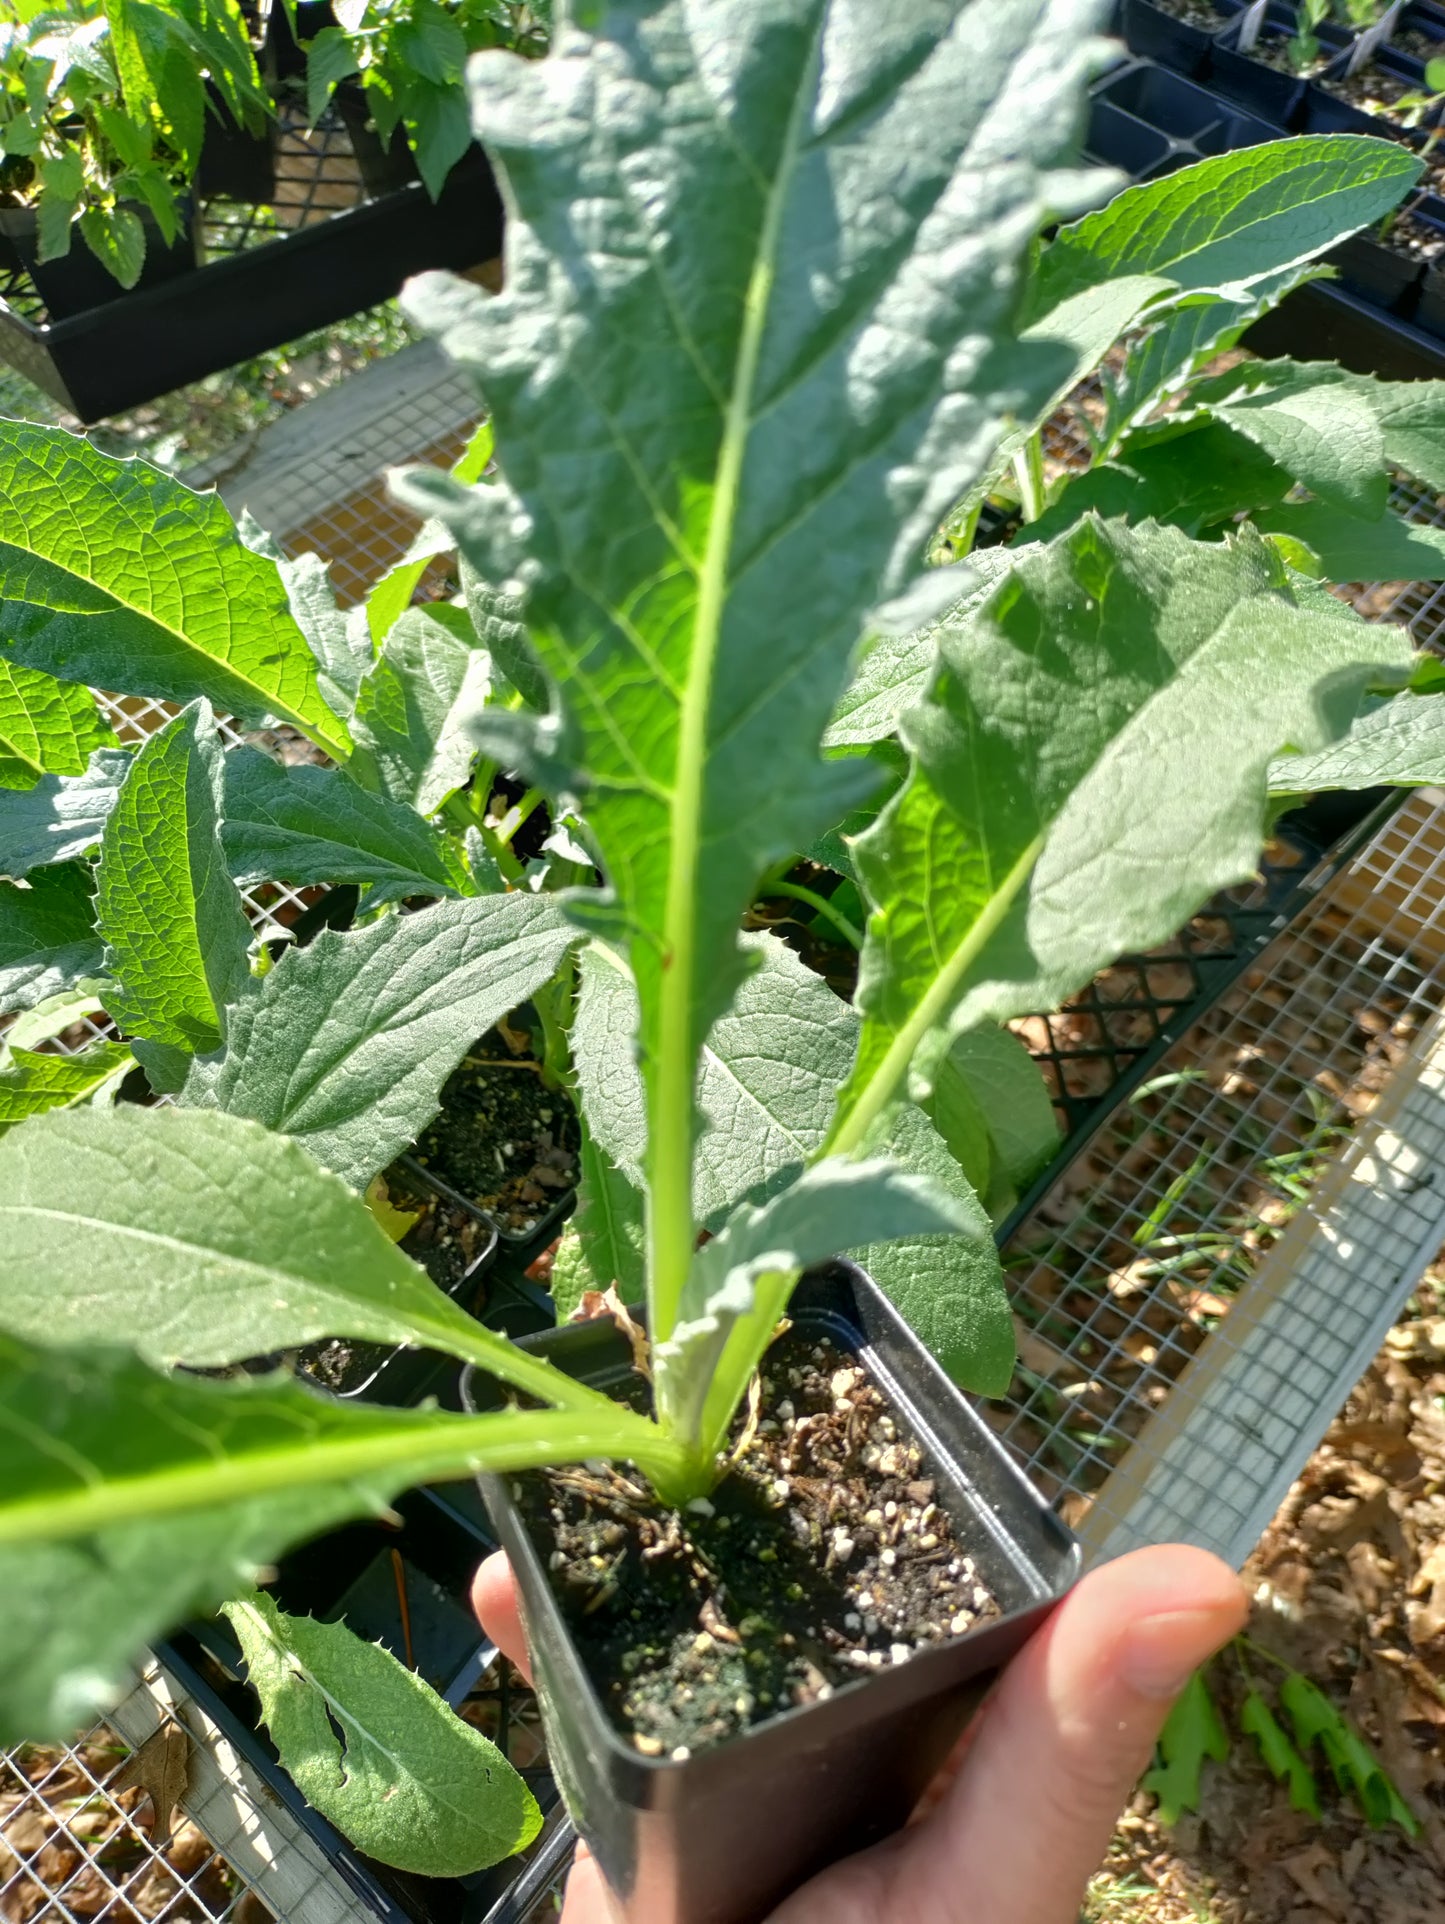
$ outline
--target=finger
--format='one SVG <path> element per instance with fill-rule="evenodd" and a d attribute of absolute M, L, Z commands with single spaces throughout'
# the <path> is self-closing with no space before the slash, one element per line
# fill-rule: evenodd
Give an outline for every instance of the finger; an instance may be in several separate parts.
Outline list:
<path fill-rule="evenodd" d="M 1007 1669 L 984 1709 L 958 1775 L 925 1821 L 825 1873 L 783 1906 L 774 1924 L 842 1924 L 881 1916 L 928 1920 L 958 1916 L 959 1892 L 967 1891 L 969 1912 L 994 1924 L 1074 1924 L 1085 1885 L 1104 1857 L 1117 1815 L 1146 1766 L 1171 1703 L 1194 1669 L 1242 1626 L 1248 1607 L 1243 1587 L 1223 1563 L 1200 1550 L 1168 1547 L 1135 1553 L 1090 1573 Z"/>
<path fill-rule="evenodd" d="M 622 1914 L 602 1876 L 600 1869 L 585 1843 L 579 1843 L 567 1884 L 564 1903 L 559 1924 L 610 1924 Z"/>
<path fill-rule="evenodd" d="M 505 1552 L 498 1551 L 489 1556 L 478 1569 L 472 1585 L 471 1600 L 474 1611 L 484 1631 L 527 1680 L 531 1682 L 531 1668 L 514 1579 Z"/>
<path fill-rule="evenodd" d="M 977 1914 L 1005 1924 L 1064 1924 L 1076 1917 L 1082 1891 L 1104 1855 L 1118 1814 L 1147 1765 L 1168 1710 L 1193 1671 L 1243 1626 L 1248 1600 L 1236 1576 L 1221 1561 L 1200 1550 L 1174 1545 L 1138 1552 L 1095 1570 L 1084 1580 L 1008 1669 L 989 1705 L 964 1768 L 930 1819 L 911 1833 L 894 1873 L 921 1880 L 921 1889 L 957 1889 L 966 1874 Z"/>

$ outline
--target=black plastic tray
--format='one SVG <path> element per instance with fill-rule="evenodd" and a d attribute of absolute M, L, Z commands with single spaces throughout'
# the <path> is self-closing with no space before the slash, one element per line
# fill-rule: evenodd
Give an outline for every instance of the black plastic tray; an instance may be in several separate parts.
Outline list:
<path fill-rule="evenodd" d="M 1315 81 L 1279 73 L 1235 48 L 1241 7 L 1232 0 L 1213 0 L 1220 24 L 1211 34 L 1176 21 L 1148 0 L 1119 0 L 1112 25 L 1131 56 L 1104 74 L 1094 87 L 1086 151 L 1137 181 L 1154 179 L 1203 157 L 1295 133 L 1357 133 L 1419 146 L 1425 138 L 1343 100 Z M 1355 371 L 1396 379 L 1445 377 L 1445 277 L 1365 234 L 1351 237 L 1328 256 L 1339 278 L 1300 289 L 1246 334 L 1243 344 L 1261 354 L 1335 359 Z M 1445 40 L 1445 12 L 1418 4 L 1403 15 L 1402 24 L 1427 25 Z M 1413 81 L 1424 77 L 1422 63 L 1389 48 L 1379 60 Z M 1354 36 L 1325 28 L 1321 39 L 1340 48 L 1325 77 L 1343 71 Z M 1428 221 L 1445 204 L 1424 192 L 1406 204 Z M 1292 18 L 1292 7 L 1277 0 L 1266 17 L 1277 32 Z"/>
<path fill-rule="evenodd" d="M 419 181 L 257 247 L 224 256 L 172 281 L 56 322 L 30 320 L 0 298 L 0 357 L 88 424 L 127 409 L 395 297 L 407 277 L 434 268 L 470 269 L 501 254 L 503 208 L 490 167 L 475 146 L 456 168 L 434 204 Z"/>
<path fill-rule="evenodd" d="M 282 1561 L 275 1588 L 279 1603 L 290 1612 L 345 1620 L 406 1662 L 407 1649 L 392 1552 L 401 1558 L 413 1657 L 422 1673 L 455 1706 L 467 1696 L 496 1653 L 471 1616 L 467 1594 L 471 1573 L 497 1544 L 472 1485 L 461 1483 L 410 1492 L 394 1505 L 402 1527 L 364 1522 L 333 1532 Z M 258 1721 L 235 1637 L 223 1619 L 191 1624 L 155 1647 L 160 1661 L 322 1852 L 355 1902 L 355 1916 L 391 1924 L 522 1924 L 531 1905 L 563 1870 L 575 1837 L 546 1766 L 527 1766 L 520 1771 L 544 1812 L 544 1828 L 524 1859 L 512 1859 L 463 1879 L 431 1879 L 385 1867 L 356 1850 L 298 1791 Z M 517 1697 L 503 1676 L 496 1686 L 498 1743 L 505 1751 Z"/>

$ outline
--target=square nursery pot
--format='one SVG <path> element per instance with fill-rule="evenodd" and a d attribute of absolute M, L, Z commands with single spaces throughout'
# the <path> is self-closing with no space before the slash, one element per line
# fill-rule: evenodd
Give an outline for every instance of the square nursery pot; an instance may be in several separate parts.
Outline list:
<path fill-rule="evenodd" d="M 385 142 L 375 126 L 363 86 L 355 79 L 338 82 L 332 98 L 345 128 L 368 196 L 376 200 L 403 187 L 419 177 L 404 125 L 399 122 Z"/>
<path fill-rule="evenodd" d="M 619 1734 L 591 1681 L 548 1581 L 545 1554 L 522 1521 L 511 1478 L 482 1477 L 480 1487 L 519 1584 L 552 1768 L 574 1819 L 633 1924 L 752 1924 L 815 1872 L 899 1829 L 1000 1669 L 1075 1581 L 1081 1559 L 1075 1541 L 869 1278 L 851 1265 L 837 1264 L 802 1279 L 788 1309 L 792 1326 L 858 1357 L 924 1452 L 938 1502 L 1003 1614 L 953 1640 L 919 1649 L 908 1661 L 873 1670 L 813 1704 L 780 1712 L 743 1735 L 680 1761 L 644 1756 Z M 630 1381 L 629 1352 L 610 1317 L 561 1327 L 526 1344 L 578 1379 L 619 1391 Z M 502 1394 L 487 1376 L 469 1370 L 461 1386 L 469 1408 L 500 1407 Z"/>
<path fill-rule="evenodd" d="M 202 198 L 219 197 L 254 205 L 270 204 L 276 195 L 276 121 L 270 118 L 259 133 L 237 123 L 212 84 L 207 82 L 207 116 L 196 174 L 195 189 Z"/>
<path fill-rule="evenodd" d="M 1118 0 L 1111 29 L 1135 55 L 1155 61 L 1189 78 L 1197 76 L 1203 69 L 1222 20 L 1209 27 L 1191 24 L 1176 18 L 1148 0 Z"/>
<path fill-rule="evenodd" d="M 1243 108 L 1281 128 L 1290 128 L 1302 105 L 1309 82 L 1306 76 L 1275 68 L 1237 46 L 1240 27 L 1228 27 L 1215 44 L 1210 60 L 1207 78 L 1214 89 Z M 1270 5 L 1257 44 L 1262 47 L 1280 44 L 1294 33 L 1296 24 L 1295 8 L 1287 5 Z M 1325 24 L 1316 31 L 1324 51 L 1337 53 L 1348 45 L 1354 36 Z"/>
<path fill-rule="evenodd" d="M 9 240 L 53 321 L 85 313 L 194 272 L 198 264 L 199 223 L 194 219 L 194 206 L 188 195 L 177 204 L 181 226 L 174 244 L 166 245 L 149 209 L 137 206 L 146 235 L 146 253 L 139 280 L 133 289 L 124 288 L 91 251 L 76 228 L 67 255 L 45 262 L 39 260 L 36 216 L 31 208 L 0 208 L 0 232 Z"/>

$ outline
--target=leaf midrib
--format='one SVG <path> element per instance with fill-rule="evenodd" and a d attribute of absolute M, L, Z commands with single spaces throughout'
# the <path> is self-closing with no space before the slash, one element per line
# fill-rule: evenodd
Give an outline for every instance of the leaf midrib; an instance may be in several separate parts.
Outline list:
<path fill-rule="evenodd" d="M 632 1425 L 655 1426 L 616 1407 L 606 1417 L 581 1419 L 572 1411 L 512 1412 L 466 1418 L 438 1410 L 435 1421 L 362 1438 L 330 1439 L 297 1435 L 268 1449 L 116 1479 L 91 1479 L 84 1488 L 0 1503 L 0 1544 L 66 1540 L 123 1523 L 144 1521 L 322 1485 L 344 1484 L 388 1470 L 396 1470 L 398 1484 L 496 1470 L 544 1467 L 562 1461 L 618 1454 L 633 1447 Z M 0 1406 L 0 1427 L 25 1433 L 11 1412 Z M 488 1427 L 506 1432 L 493 1443 L 484 1436 Z"/>
<path fill-rule="evenodd" d="M 663 927 L 663 967 L 659 1003 L 659 1065 L 649 1129 L 648 1265 L 652 1315 L 658 1341 L 671 1334 L 689 1265 L 694 1228 L 691 1189 L 696 1059 L 691 1039 L 697 960 L 694 942 L 709 711 L 727 594 L 742 474 L 788 192 L 805 130 L 827 11 L 819 5 L 784 139 L 765 203 L 719 452 L 712 510 L 698 588 L 692 646 L 681 708 L 675 781 L 669 803 L 671 853 Z"/>
<path fill-rule="evenodd" d="M 263 1613 L 245 1599 L 230 1604 L 230 1612 L 244 1611 L 258 1626 L 272 1652 L 283 1660 L 318 1695 L 330 1716 L 346 1731 L 354 1731 L 361 1742 L 390 1764 L 393 1783 L 407 1777 L 420 1787 L 427 1806 L 437 1805 L 476 1828 L 480 1814 L 470 1802 L 462 1803 L 447 1797 L 445 1784 L 439 1779 L 424 1780 L 402 1752 L 390 1744 L 364 1721 L 355 1705 L 340 1698 L 323 1682 L 297 1651 L 277 1639 Z M 344 1767 L 350 1747 L 338 1745 L 337 1764 Z M 464 1730 L 486 1742 L 482 1732 L 458 1719 Z M 403 1676 L 415 1678 L 415 1672 L 403 1668 Z"/>
<path fill-rule="evenodd" d="M 344 762 L 349 751 L 344 739 L 330 734 L 323 723 L 304 717 L 298 709 L 286 703 L 279 693 L 257 683 L 227 657 L 209 654 L 189 640 L 187 636 L 152 611 L 131 602 L 111 587 L 87 581 L 76 570 L 28 545 L 11 540 L 0 540 L 0 557 L 7 548 L 31 558 L 67 578 L 100 593 L 116 607 L 151 625 L 179 645 L 185 654 L 220 670 L 256 695 L 260 706 L 290 721 L 317 740 L 318 744 Z M 298 628 L 295 637 L 306 655 L 310 650 Z"/>
<path fill-rule="evenodd" d="M 558 1407 L 602 1399 L 549 1364 L 494 1335 L 440 1295 L 436 1310 L 393 1312 L 395 1320 L 388 1322 L 355 1311 L 378 1308 L 384 1318 L 387 1306 L 362 1303 L 331 1284 L 235 1254 L 131 1224 L 90 1217 L 75 1210 L 59 1210 L 32 1204 L 0 1200 L 0 1219 L 23 1217 L 100 1232 L 109 1238 L 127 1239 L 140 1246 L 159 1248 L 199 1263 L 223 1263 L 264 1287 L 299 1288 L 339 1305 L 342 1317 L 336 1327 L 319 1333 L 407 1343 L 433 1343 L 444 1352 L 486 1367 L 503 1380 L 537 1394 Z M 174 1361 L 194 1360 L 192 1352 L 183 1350 Z M 400 1276 L 396 1286 L 407 1289 L 412 1279 Z"/>

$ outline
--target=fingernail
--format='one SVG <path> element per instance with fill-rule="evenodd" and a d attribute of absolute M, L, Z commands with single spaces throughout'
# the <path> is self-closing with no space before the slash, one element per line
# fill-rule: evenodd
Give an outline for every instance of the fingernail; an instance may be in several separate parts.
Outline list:
<path fill-rule="evenodd" d="M 1219 1638 L 1219 1612 L 1212 1610 L 1187 1610 L 1145 1617 L 1130 1628 L 1118 1662 L 1123 1681 L 1142 1696 L 1164 1700 L 1177 1696 L 1200 1663 L 1205 1660 Z"/>

